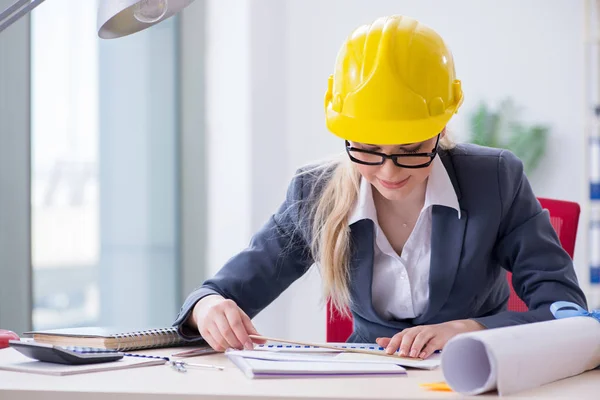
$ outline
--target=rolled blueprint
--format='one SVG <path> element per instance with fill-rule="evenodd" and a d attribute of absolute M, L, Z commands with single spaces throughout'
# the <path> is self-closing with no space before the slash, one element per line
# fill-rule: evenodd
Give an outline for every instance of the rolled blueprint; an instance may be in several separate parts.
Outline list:
<path fill-rule="evenodd" d="M 553 312 L 558 319 L 550 321 L 480 331 L 458 335 L 448 342 L 442 352 L 441 365 L 446 382 L 454 391 L 469 395 L 481 394 L 496 389 L 500 395 L 507 395 L 576 375 L 600 366 L 600 315 L 598 311 L 590 313 L 571 303 L 560 302 L 554 304 Z M 578 310 L 574 312 L 566 311 L 567 315 L 557 315 L 556 309 L 566 305 Z"/>

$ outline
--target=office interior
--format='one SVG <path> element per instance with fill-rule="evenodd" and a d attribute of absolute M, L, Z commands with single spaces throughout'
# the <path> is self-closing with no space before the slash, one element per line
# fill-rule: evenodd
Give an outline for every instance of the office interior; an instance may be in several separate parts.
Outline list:
<path fill-rule="evenodd" d="M 546 144 L 528 175 L 537 196 L 578 202 L 581 208 L 574 263 L 591 308 L 600 308 L 600 285 L 593 276 L 600 263 L 600 235 L 594 232 L 600 216 L 591 188 L 600 178 L 600 147 L 596 108 L 599 103 L 598 20 L 596 0 L 481 0 L 197 0 L 177 15 L 149 29 L 119 39 L 101 40 L 96 31 L 97 0 L 48 0 L 27 17 L 0 34 L 0 327 L 14 331 L 96 325 L 143 327 L 170 326 L 186 295 L 247 245 L 251 237 L 283 201 L 287 185 L 298 167 L 344 151 L 343 141 L 326 130 L 322 101 L 339 46 L 351 30 L 380 16 L 400 13 L 413 17 L 436 29 L 450 46 L 465 95 L 464 105 L 448 128 L 455 142 L 468 142 L 474 139 L 473 119 L 483 106 L 490 113 L 503 113 L 505 125 L 499 128 L 498 146 L 510 146 L 512 120 L 527 128 L 542 127 Z M 325 341 L 325 310 L 318 271 L 314 267 L 254 319 L 258 330 L 267 336 Z M 8 6 L 12 0 L 0 0 L 0 10 Z M 530 155 L 527 146 L 518 149 Z"/>

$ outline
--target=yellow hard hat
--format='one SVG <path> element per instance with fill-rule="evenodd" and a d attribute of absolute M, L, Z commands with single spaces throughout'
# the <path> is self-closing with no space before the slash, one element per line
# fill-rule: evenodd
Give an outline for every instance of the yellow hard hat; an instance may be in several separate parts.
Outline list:
<path fill-rule="evenodd" d="M 442 39 L 435 31 L 414 19 L 404 16 L 396 15 L 377 19 L 369 25 L 359 27 L 350 35 L 342 46 L 337 56 L 334 74 L 329 77 L 325 103 L 326 120 L 328 129 L 338 136 L 347 140 L 372 144 L 404 144 L 425 141 L 440 133 L 462 103 L 463 97 L 460 81 L 456 79 L 452 54 Z"/>

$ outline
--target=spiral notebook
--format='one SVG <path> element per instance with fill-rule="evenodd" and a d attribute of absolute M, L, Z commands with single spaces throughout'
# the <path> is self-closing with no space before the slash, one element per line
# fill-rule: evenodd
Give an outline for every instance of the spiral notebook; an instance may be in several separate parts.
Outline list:
<path fill-rule="evenodd" d="M 190 344 L 179 336 L 175 327 L 153 329 L 137 330 L 120 329 L 97 327 L 85 327 L 81 328 L 73 328 L 35 331 L 25 332 L 24 335 L 32 336 L 35 341 L 38 342 L 61 346 L 74 346 L 91 347 L 123 351 L 178 346 Z M 194 342 L 193 345 L 198 345 L 198 342 Z"/>

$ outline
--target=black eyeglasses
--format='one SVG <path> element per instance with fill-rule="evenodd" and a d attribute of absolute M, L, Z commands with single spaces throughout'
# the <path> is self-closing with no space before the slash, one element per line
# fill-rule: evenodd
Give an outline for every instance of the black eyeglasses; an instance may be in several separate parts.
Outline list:
<path fill-rule="evenodd" d="M 430 153 L 418 153 L 388 154 L 352 147 L 347 140 L 345 142 L 346 146 L 346 150 L 350 158 L 353 162 L 365 165 L 383 165 L 386 159 L 391 159 L 396 166 L 404 168 L 410 168 L 415 169 L 428 167 L 433 161 L 437 153 L 440 136 L 440 134 L 438 134 L 434 147 Z"/>

